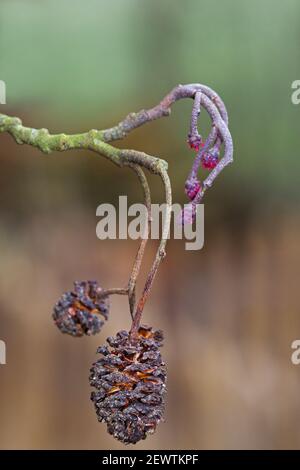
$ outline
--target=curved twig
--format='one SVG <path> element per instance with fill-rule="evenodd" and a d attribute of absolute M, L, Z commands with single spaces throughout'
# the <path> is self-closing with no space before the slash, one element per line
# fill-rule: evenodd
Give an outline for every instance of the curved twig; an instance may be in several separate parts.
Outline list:
<path fill-rule="evenodd" d="M 135 292 L 137 279 L 141 268 L 146 246 L 149 236 L 150 231 L 151 215 L 151 195 L 149 185 L 147 179 L 143 170 L 138 165 L 134 164 L 128 165 L 135 171 L 138 177 L 143 189 L 143 193 L 145 205 L 147 209 L 147 233 L 143 237 L 140 244 L 134 263 L 131 274 L 128 284 L 128 291 L 130 311 L 133 320 L 134 318 L 134 314 L 136 297 Z"/>
<path fill-rule="evenodd" d="M 151 291 L 155 277 L 158 271 L 161 261 L 165 258 L 166 254 L 165 249 L 169 234 L 171 218 L 172 202 L 172 193 L 171 186 L 169 178 L 167 171 L 162 170 L 160 174 L 165 190 L 166 206 L 166 211 L 164 224 L 162 236 L 154 261 L 147 277 L 143 292 L 137 305 L 130 333 L 132 337 L 136 335 L 139 327 L 142 315 L 143 310 L 147 299 Z"/>

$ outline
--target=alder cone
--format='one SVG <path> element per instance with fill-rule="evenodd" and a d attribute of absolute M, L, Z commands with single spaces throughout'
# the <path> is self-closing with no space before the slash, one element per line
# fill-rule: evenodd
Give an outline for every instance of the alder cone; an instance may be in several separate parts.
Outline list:
<path fill-rule="evenodd" d="M 77 337 L 85 335 L 93 335 L 99 332 L 104 324 L 104 320 L 108 320 L 109 308 L 109 301 L 108 297 L 99 299 L 99 295 L 102 290 L 97 281 L 76 281 L 74 284 L 74 290 L 63 294 L 56 304 L 52 315 L 55 323 L 61 332 Z"/>
<path fill-rule="evenodd" d="M 155 431 L 157 425 L 162 419 L 165 405 L 166 381 L 166 369 L 159 350 L 162 345 L 163 336 L 162 331 L 154 331 L 151 327 L 141 326 L 136 337 L 131 338 L 127 331 L 119 331 L 115 337 L 109 337 L 107 341 L 109 346 L 99 347 L 97 351 L 102 357 L 93 364 L 90 373 L 90 384 L 97 390 L 92 392 L 91 397 L 95 407 L 98 420 L 106 422 L 108 432 L 120 441 L 126 444 L 134 444 L 143 439 Z"/>

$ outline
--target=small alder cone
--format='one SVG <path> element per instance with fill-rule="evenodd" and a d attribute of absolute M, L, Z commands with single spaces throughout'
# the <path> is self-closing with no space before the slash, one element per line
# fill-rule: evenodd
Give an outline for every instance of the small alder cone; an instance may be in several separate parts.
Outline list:
<path fill-rule="evenodd" d="M 54 321 L 58 328 L 64 333 L 77 337 L 85 335 L 93 335 L 99 332 L 103 326 L 104 322 L 100 315 L 106 320 L 108 319 L 109 309 L 109 299 L 106 297 L 99 299 L 99 295 L 102 290 L 97 281 L 76 281 L 74 284 L 74 290 L 63 294 L 54 307 L 53 316 Z"/>
<path fill-rule="evenodd" d="M 115 337 L 110 337 L 106 340 L 110 346 L 103 346 L 98 348 L 97 352 L 101 354 L 102 358 L 95 362 L 91 368 L 90 381 L 91 386 L 97 389 L 91 393 L 91 399 L 95 406 L 98 420 L 106 422 L 109 433 L 124 444 L 134 444 L 155 431 L 157 425 L 162 419 L 164 413 L 166 386 L 166 369 L 159 350 L 162 345 L 163 335 L 161 331 L 154 331 L 151 327 L 141 326 L 136 337 L 132 339 L 127 331 L 119 331 Z"/>

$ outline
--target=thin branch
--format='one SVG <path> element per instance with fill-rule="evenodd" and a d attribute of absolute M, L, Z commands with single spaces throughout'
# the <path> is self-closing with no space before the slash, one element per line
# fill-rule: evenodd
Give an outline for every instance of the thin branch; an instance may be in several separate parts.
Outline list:
<path fill-rule="evenodd" d="M 197 91 L 201 92 L 214 102 L 216 107 L 219 109 L 223 120 L 228 124 L 228 117 L 225 105 L 217 93 L 208 87 L 200 84 L 190 84 L 188 85 L 179 85 L 172 89 L 170 93 L 167 94 L 159 104 L 152 108 L 147 110 L 144 109 L 136 113 L 131 113 L 117 125 L 111 128 L 102 131 L 103 135 L 103 140 L 106 142 L 122 139 L 125 137 L 134 129 L 141 126 L 146 123 L 163 117 L 168 117 L 171 112 L 171 107 L 177 100 L 188 98 L 194 98 Z"/>
<path fill-rule="evenodd" d="M 202 136 L 199 134 L 198 129 L 198 122 L 200 114 L 201 108 L 201 91 L 197 91 L 195 94 L 192 112 L 191 115 L 190 130 L 188 136 L 188 142 L 191 148 L 192 148 L 198 151 L 200 148 L 202 144 Z"/>
<path fill-rule="evenodd" d="M 97 292 L 97 296 L 100 300 L 100 298 L 104 298 L 108 296 L 116 294 L 119 295 L 128 295 L 128 289 L 127 287 L 125 288 L 117 288 L 101 289 L 101 290 Z"/>
<path fill-rule="evenodd" d="M 68 134 L 50 134 L 47 129 L 38 129 L 26 127 L 22 125 L 22 121 L 18 118 L 0 114 L 0 132 L 8 132 L 18 144 L 27 144 L 37 148 L 46 154 L 50 154 L 55 151 L 63 151 L 75 149 L 84 149 L 93 151 L 103 156 L 120 167 L 133 163 L 139 164 L 154 174 L 158 174 L 160 165 L 168 165 L 163 160 L 149 155 L 143 152 L 119 149 L 112 146 L 102 140 L 102 131 L 93 130 L 80 134 L 66 135 Z"/>
<path fill-rule="evenodd" d="M 195 203 L 199 203 L 202 199 L 203 195 L 207 188 L 211 187 L 215 179 L 225 167 L 233 161 L 233 145 L 232 138 L 227 125 L 222 118 L 217 108 L 213 102 L 206 96 L 202 94 L 201 101 L 203 105 L 209 114 L 212 120 L 213 124 L 218 130 L 224 144 L 224 156 L 220 160 L 216 166 L 209 174 L 203 183 L 203 188 L 201 192 L 199 192 L 195 199 Z"/>
<path fill-rule="evenodd" d="M 143 310 L 148 297 L 151 291 L 153 284 L 155 278 L 159 268 L 161 261 L 165 258 L 166 254 L 165 249 L 169 234 L 170 228 L 172 205 L 172 193 L 170 181 L 168 174 L 163 168 L 160 174 L 164 187 L 165 191 L 166 205 L 166 211 L 164 224 L 162 236 L 155 258 L 147 278 L 142 295 L 138 303 L 134 317 L 130 333 L 131 337 L 134 337 L 137 333 L 141 320 Z"/>
<path fill-rule="evenodd" d="M 147 230 L 142 239 L 135 259 L 130 278 L 128 284 L 128 294 L 129 298 L 130 312 L 133 320 L 134 317 L 135 303 L 136 298 L 135 291 L 137 279 L 140 271 L 145 251 L 146 246 L 149 236 L 150 231 L 151 215 L 151 195 L 149 185 L 147 179 L 143 170 L 138 165 L 134 164 L 128 165 L 135 171 L 137 175 L 142 186 L 145 205 L 147 210 Z"/>

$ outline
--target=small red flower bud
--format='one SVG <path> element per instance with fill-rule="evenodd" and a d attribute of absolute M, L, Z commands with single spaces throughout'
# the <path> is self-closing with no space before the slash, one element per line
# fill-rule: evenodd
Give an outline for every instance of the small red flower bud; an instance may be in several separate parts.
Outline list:
<path fill-rule="evenodd" d="M 202 137 L 198 134 L 199 135 L 195 135 L 189 134 L 188 137 L 187 142 L 191 149 L 196 150 L 194 151 L 199 151 L 200 147 L 203 147 Z"/>
<path fill-rule="evenodd" d="M 191 149 L 196 150 L 194 151 L 199 151 L 200 147 L 199 144 L 195 144 L 197 143 L 187 141 Z"/>
<path fill-rule="evenodd" d="M 215 168 L 218 162 L 219 151 L 212 149 L 209 151 L 204 153 L 202 157 L 201 162 L 202 168 L 207 169 L 211 169 Z"/>

